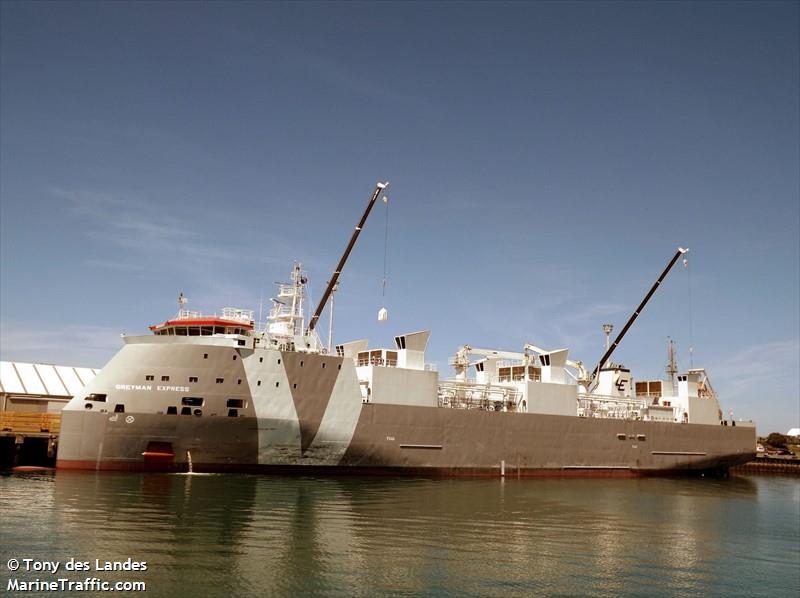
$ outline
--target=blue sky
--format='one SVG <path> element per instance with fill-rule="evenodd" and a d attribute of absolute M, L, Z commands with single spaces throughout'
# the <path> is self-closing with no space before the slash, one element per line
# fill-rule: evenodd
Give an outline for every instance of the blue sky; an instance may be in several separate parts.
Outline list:
<path fill-rule="evenodd" d="M 389 345 L 395 333 L 432 328 L 429 356 L 445 372 L 448 356 L 461 344 L 518 350 L 526 340 L 545 347 L 569 347 L 573 357 L 593 364 L 603 351 L 602 322 L 614 322 L 618 330 L 679 245 L 691 247 L 689 270 L 676 267 L 614 356 L 642 379 L 662 374 L 668 335 L 677 341 L 680 365 L 688 368 L 691 341 L 695 366 L 706 366 L 727 412 L 758 421 L 762 433 L 800 425 L 798 296 L 800 284 L 798 4 L 794 2 L 360 3 L 1 3 L 0 214 L 2 359 L 100 366 L 118 349 L 120 332 L 138 333 L 173 314 L 178 291 L 190 297 L 190 308 L 212 311 L 229 304 L 253 308 L 287 275 L 293 259 L 303 260 L 318 298 L 377 179 L 390 181 L 388 287 L 382 299 L 385 207 L 378 205 L 345 270 L 336 303 L 336 341 L 367 337 L 373 345 Z M 375 313 L 385 303 L 391 320 L 379 324 Z"/>

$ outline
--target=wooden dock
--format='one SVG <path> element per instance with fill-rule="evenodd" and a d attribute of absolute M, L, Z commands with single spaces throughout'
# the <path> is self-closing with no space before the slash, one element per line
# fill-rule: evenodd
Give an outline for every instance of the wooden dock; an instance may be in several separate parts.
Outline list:
<path fill-rule="evenodd" d="M 0 416 L 0 467 L 13 467 L 21 465 L 54 466 L 60 429 L 61 414 L 57 412 L 27 412 L 1 411 Z"/>

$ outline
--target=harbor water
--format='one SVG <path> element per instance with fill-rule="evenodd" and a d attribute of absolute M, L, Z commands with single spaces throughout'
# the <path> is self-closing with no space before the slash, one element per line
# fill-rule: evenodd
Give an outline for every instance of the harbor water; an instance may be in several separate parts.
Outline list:
<path fill-rule="evenodd" d="M 51 595 L 51 591 L 7 591 L 11 582 L 96 579 L 145 582 L 147 596 L 533 596 L 690 595 L 787 597 L 800 595 L 800 478 L 756 476 L 721 479 L 435 479 L 136 474 L 58 472 L 4 475 L 0 480 L 0 579 L 4 594 Z M 145 563 L 146 570 L 100 571 L 105 563 Z M 25 558 L 30 566 L 38 562 L 60 562 L 58 572 L 26 570 Z M 88 565 L 88 570 L 66 571 L 69 560 Z"/>

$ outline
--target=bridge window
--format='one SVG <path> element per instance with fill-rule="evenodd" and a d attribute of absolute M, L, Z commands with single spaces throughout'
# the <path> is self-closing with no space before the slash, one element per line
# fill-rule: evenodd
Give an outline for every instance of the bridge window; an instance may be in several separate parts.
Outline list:
<path fill-rule="evenodd" d="M 175 335 L 183 336 L 187 336 L 188 335 L 186 327 L 176 327 L 175 331 Z"/>
<path fill-rule="evenodd" d="M 214 328 L 214 334 L 225 334 L 225 330 L 224 327 L 216 326 Z"/>
<path fill-rule="evenodd" d="M 199 336 L 200 334 L 200 328 L 198 327 L 189 327 L 188 330 L 189 336 Z"/>

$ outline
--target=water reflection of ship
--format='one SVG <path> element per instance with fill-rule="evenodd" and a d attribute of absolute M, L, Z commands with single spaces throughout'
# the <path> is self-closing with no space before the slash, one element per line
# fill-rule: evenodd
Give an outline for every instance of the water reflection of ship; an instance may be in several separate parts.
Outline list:
<path fill-rule="evenodd" d="M 440 579 L 465 590 L 478 579 L 503 580 L 512 588 L 545 591 L 562 583 L 564 575 L 579 575 L 589 567 L 609 592 L 622 591 L 620 573 L 634 566 L 659 566 L 680 571 L 687 591 L 707 573 L 702 564 L 715 557 L 716 532 L 728 523 L 719 500 L 751 500 L 759 494 L 756 484 L 745 478 L 688 481 L 679 479 L 613 480 L 483 480 L 466 483 L 452 480 L 299 478 L 243 476 L 209 477 L 150 475 L 107 476 L 59 474 L 55 485 L 54 512 L 61 513 L 65 532 L 72 527 L 96 527 L 98 533 L 80 547 L 86 555 L 111 553 L 154 560 L 160 589 L 202 590 L 204 584 L 219 584 L 218 575 L 228 575 L 225 583 L 232 594 L 324 593 L 347 587 L 411 593 L 436 586 Z"/>

